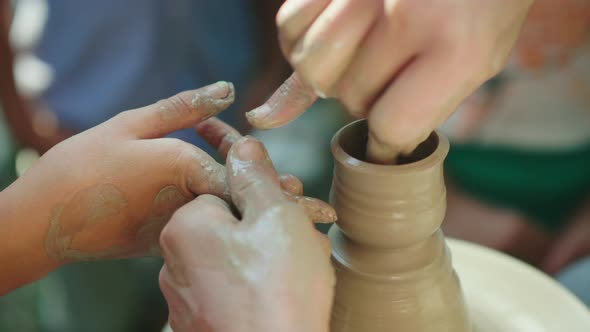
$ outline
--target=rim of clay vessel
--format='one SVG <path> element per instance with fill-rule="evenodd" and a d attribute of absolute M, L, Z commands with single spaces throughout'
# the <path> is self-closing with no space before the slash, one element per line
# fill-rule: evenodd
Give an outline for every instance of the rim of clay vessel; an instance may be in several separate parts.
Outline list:
<path fill-rule="evenodd" d="M 425 141 L 421 143 L 415 151 L 410 154 L 409 159 L 417 159 L 413 161 L 401 164 L 387 165 L 370 163 L 354 156 L 348 151 L 344 147 L 352 143 L 363 147 L 359 150 L 364 156 L 366 149 L 366 143 L 368 135 L 368 127 L 366 119 L 362 119 L 350 123 L 339 130 L 333 137 L 331 144 L 332 152 L 335 159 L 339 162 L 354 168 L 358 171 L 376 174 L 384 174 L 414 172 L 427 169 L 439 164 L 444 160 L 448 153 L 450 146 L 448 139 L 434 130 Z M 356 136 L 351 138 L 354 130 L 361 130 L 361 137 Z M 422 157 L 415 156 L 421 148 Z M 363 125 L 366 128 L 358 128 Z"/>

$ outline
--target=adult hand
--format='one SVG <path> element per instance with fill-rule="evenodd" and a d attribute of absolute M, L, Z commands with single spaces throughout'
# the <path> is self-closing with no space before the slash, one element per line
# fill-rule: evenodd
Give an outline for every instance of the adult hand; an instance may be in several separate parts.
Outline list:
<path fill-rule="evenodd" d="M 317 97 L 335 97 L 341 100 L 351 114 L 357 117 L 368 117 L 370 132 L 370 148 L 381 154 L 409 153 L 454 111 L 461 101 L 502 68 L 508 55 L 516 40 L 533 0 L 514 1 L 510 0 L 487 1 L 453 0 L 430 1 L 426 0 L 287 0 L 276 16 L 283 51 L 296 73 L 282 85 L 266 104 L 248 114 L 249 121 L 257 128 L 274 128 L 289 122 L 305 111 Z"/>
<path fill-rule="evenodd" d="M 4 266 L 0 281 L 0 294 L 4 291 L 34 280 L 62 264 L 73 261 L 128 257 L 159 253 L 158 239 L 161 230 L 176 209 L 200 194 L 214 194 L 229 200 L 225 178 L 225 168 L 204 152 L 190 144 L 175 139 L 161 138 L 169 133 L 192 126 L 229 106 L 234 101 L 234 90 L 232 84 L 221 82 L 193 91 L 188 91 L 139 109 L 127 111 L 100 125 L 62 142 L 49 151 L 19 179 L 0 194 L 0 212 L 3 230 L 0 234 L 3 249 L 0 255 L 0 266 Z M 306 206 L 315 219 L 330 221 L 335 218 L 334 212 L 325 202 L 301 197 L 301 183 L 292 176 L 284 176 L 283 180 L 284 188 L 292 193 L 291 199 Z M 240 137 L 236 131 L 219 121 L 210 119 L 197 130 L 223 152 L 231 141 Z M 14 260 L 25 256 L 26 260 Z"/>
<path fill-rule="evenodd" d="M 561 270 L 577 260 L 590 255 L 590 199 L 574 216 L 564 231 L 557 237 L 543 263 L 542 267 L 544 271 L 552 275 L 559 273 Z"/>
<path fill-rule="evenodd" d="M 174 331 L 292 331 L 327 332 L 335 279 L 329 258 L 329 240 L 315 229 L 302 208 L 289 200 L 281 192 L 277 175 L 262 144 L 249 136 L 238 141 L 230 150 L 227 165 L 227 177 L 232 200 L 242 216 L 238 219 L 223 200 L 209 195 L 200 196 L 177 211 L 163 231 L 160 238 L 165 260 L 160 276 L 160 286 L 168 302 L 170 323 Z"/>

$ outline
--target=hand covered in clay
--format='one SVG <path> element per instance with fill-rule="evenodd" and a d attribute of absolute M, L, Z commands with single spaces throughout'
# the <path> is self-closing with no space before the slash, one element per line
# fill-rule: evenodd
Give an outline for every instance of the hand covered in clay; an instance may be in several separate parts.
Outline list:
<path fill-rule="evenodd" d="M 462 100 L 488 79 L 500 71 L 518 36 L 533 0 L 502 0 L 494 1 L 452 0 L 433 1 L 425 0 L 374 0 L 352 1 L 326 0 L 286 0 L 276 17 L 283 51 L 296 73 L 285 82 L 266 104 L 247 114 L 250 121 L 257 128 L 274 128 L 289 122 L 306 110 L 317 97 L 337 97 L 355 117 L 368 117 L 370 132 L 369 155 L 386 156 L 410 152 L 453 112 Z"/>
<path fill-rule="evenodd" d="M 190 127 L 212 116 L 229 106 L 234 101 L 234 88 L 230 83 L 220 82 L 197 90 L 184 92 L 146 107 L 124 112 L 102 124 L 62 142 L 49 151 L 22 177 L 0 194 L 0 207 L 2 222 L 0 265 L 4 267 L 0 280 L 0 293 L 33 280 L 66 262 L 159 254 L 158 238 L 161 230 L 176 209 L 201 194 L 212 194 L 229 200 L 225 178 L 225 168 L 204 152 L 193 145 L 175 139 L 161 138 L 171 132 Z M 308 207 L 312 217 L 330 221 L 335 218 L 334 212 L 327 204 L 311 199 L 298 196 L 302 191 L 300 182 L 292 176 L 283 176 L 282 183 L 292 199 Z M 223 151 L 229 148 L 228 144 L 241 137 L 234 129 L 215 119 L 210 119 L 196 129 L 210 142 Z"/>
<path fill-rule="evenodd" d="M 236 217 L 225 201 L 210 195 L 200 196 L 177 211 L 161 233 L 160 241 L 166 263 L 160 272 L 160 286 L 168 302 L 170 323 L 175 332 L 192 331 L 257 331 L 292 331 L 327 332 L 335 279 L 329 258 L 330 249 L 328 239 L 315 229 L 303 208 L 290 201 L 281 191 L 278 177 L 262 144 L 249 136 L 241 139 L 231 148 L 227 162 L 227 177 L 232 200 L 242 217 Z"/>

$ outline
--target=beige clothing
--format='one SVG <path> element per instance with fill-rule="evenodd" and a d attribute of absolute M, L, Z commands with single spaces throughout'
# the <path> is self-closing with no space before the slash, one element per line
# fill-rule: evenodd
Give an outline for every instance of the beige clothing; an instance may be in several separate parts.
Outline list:
<path fill-rule="evenodd" d="M 590 143 L 590 0 L 537 0 L 531 11 L 520 38 L 505 70 L 468 99 L 447 122 L 441 127 L 455 142 L 481 143 L 531 149 L 561 149 Z"/>

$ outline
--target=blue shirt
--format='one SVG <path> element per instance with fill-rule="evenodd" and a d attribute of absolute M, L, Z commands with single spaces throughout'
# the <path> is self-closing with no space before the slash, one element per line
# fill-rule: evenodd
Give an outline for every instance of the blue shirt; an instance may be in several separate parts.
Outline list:
<path fill-rule="evenodd" d="M 147 105 L 183 90 L 192 89 L 222 80 L 233 81 L 238 91 L 242 91 L 252 74 L 256 63 L 256 48 L 252 10 L 249 1 L 237 0 L 99 0 L 48 0 L 49 17 L 36 52 L 37 56 L 53 68 L 55 76 L 54 81 L 43 96 L 43 100 L 58 117 L 63 126 L 76 131 L 81 131 L 97 125 L 124 110 Z M 173 135 L 200 144 L 192 130 Z M 230 122 L 238 115 L 233 112 L 226 112 L 221 116 Z"/>

